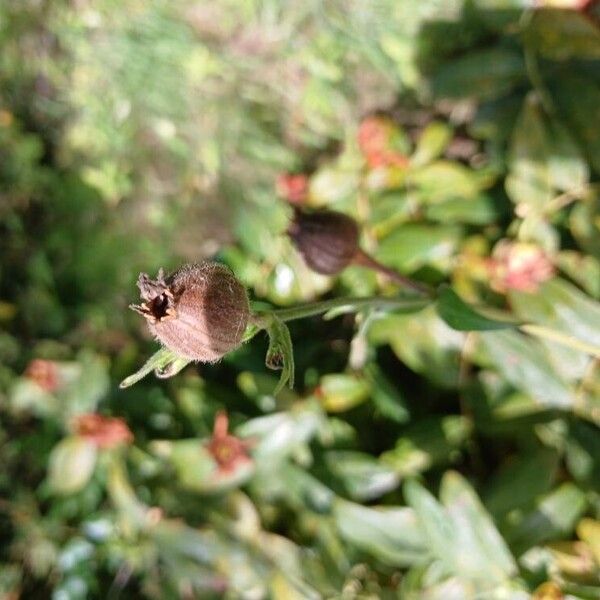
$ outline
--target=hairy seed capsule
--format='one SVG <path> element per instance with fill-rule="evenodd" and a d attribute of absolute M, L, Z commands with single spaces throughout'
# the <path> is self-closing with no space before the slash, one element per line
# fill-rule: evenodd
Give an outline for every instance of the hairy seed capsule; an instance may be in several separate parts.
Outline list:
<path fill-rule="evenodd" d="M 181 357 L 203 362 L 214 362 L 240 345 L 249 317 L 249 306 L 246 290 L 226 266 L 207 262 L 184 266 L 165 279 L 162 268 L 154 281 L 145 273 L 140 274 L 138 281 L 142 303 L 129 307 L 145 317 L 150 330 L 161 343 Z"/>
<path fill-rule="evenodd" d="M 333 275 L 340 272 L 349 265 L 358 252 L 359 230 L 357 223 L 350 217 L 342 213 L 326 210 L 309 213 L 300 210 L 296 208 L 293 219 L 288 230 L 288 234 L 310 268 L 318 273 L 326 275 Z"/>

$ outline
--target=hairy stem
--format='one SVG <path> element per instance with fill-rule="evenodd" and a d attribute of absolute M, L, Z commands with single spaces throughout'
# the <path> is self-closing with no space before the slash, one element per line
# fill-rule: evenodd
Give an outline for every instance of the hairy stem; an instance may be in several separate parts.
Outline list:
<path fill-rule="evenodd" d="M 414 311 L 420 310 L 429 304 L 429 299 L 418 299 L 371 297 L 361 298 L 338 298 L 287 308 L 257 314 L 253 316 L 253 323 L 260 328 L 266 327 L 270 322 L 271 315 L 274 315 L 284 322 L 322 314 L 334 309 L 345 309 L 349 312 L 354 312 L 366 308 L 381 308 Z"/>

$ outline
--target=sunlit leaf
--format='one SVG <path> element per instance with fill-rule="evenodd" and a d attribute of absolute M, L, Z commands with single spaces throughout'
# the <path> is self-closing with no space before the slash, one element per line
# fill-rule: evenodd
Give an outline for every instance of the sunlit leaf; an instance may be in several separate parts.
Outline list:
<path fill-rule="evenodd" d="M 336 524 L 343 538 L 350 544 L 371 554 L 386 564 L 397 567 L 410 565 L 424 560 L 429 553 L 426 545 L 426 541 L 419 528 L 415 512 L 408 508 L 380 507 L 376 508 L 366 507 L 339 499 L 334 504 L 333 513 Z"/>
<path fill-rule="evenodd" d="M 542 211 L 553 196 L 552 179 L 547 159 L 548 151 L 547 147 L 548 141 L 543 114 L 539 98 L 532 92 L 526 99 L 514 129 L 509 156 L 509 174 L 506 179 L 505 187 L 508 195 L 515 204 L 524 206 L 533 211 Z"/>
<path fill-rule="evenodd" d="M 70 494 L 80 491 L 89 481 L 93 473 L 96 463 L 97 451 L 94 443 L 78 436 L 72 436 L 64 439 L 55 446 L 50 455 L 49 464 L 48 483 L 53 492 L 59 494 Z"/>
<path fill-rule="evenodd" d="M 389 466 L 377 460 L 368 454 L 359 452 L 347 451 L 329 451 L 325 456 L 326 463 L 330 471 L 337 477 L 341 479 L 350 497 L 359 501 L 370 500 L 378 497 L 397 487 L 399 480 L 397 472 Z"/>
<path fill-rule="evenodd" d="M 567 409 L 572 407 L 575 399 L 574 392 L 556 373 L 541 347 L 534 341 L 515 331 L 498 331 L 494 332 L 484 332 L 480 334 L 483 347 L 491 362 L 491 366 L 516 388 L 528 394 L 542 407 L 550 407 Z"/>
<path fill-rule="evenodd" d="M 445 474 L 440 488 L 440 498 L 454 523 L 455 530 L 456 558 L 460 571 L 474 579 L 481 579 L 486 582 L 492 580 L 501 582 L 517 572 L 517 566 L 509 550 L 490 517 L 472 488 L 463 477 L 456 472 L 449 471 Z"/>
<path fill-rule="evenodd" d="M 537 544 L 570 534 L 574 529 L 577 522 L 586 509 L 587 503 L 584 492 L 572 483 L 565 483 L 539 500 L 535 509 L 521 517 L 517 523 L 511 525 L 506 532 L 506 538 L 511 546 L 516 548 L 521 552 Z"/>
<path fill-rule="evenodd" d="M 415 151 L 411 158 L 411 165 L 416 166 L 421 166 L 426 164 L 439 157 L 444 151 L 452 136 L 452 129 L 446 124 L 439 121 L 435 121 L 427 125 L 420 136 Z"/>

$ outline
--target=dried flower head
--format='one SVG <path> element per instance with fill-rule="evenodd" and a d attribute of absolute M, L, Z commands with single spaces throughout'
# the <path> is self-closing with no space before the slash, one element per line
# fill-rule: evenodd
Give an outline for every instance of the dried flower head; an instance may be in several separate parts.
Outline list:
<path fill-rule="evenodd" d="M 138 285 L 143 303 L 129 307 L 146 318 L 150 330 L 161 343 L 181 357 L 204 362 L 214 362 L 240 345 L 250 314 L 246 290 L 229 269 L 222 264 L 206 262 L 184 266 L 165 279 L 162 268 L 154 280 L 144 273 L 140 274 Z"/>
<path fill-rule="evenodd" d="M 228 433 L 228 417 L 226 413 L 222 411 L 216 414 L 214 425 L 213 434 L 206 446 L 207 449 L 214 459 L 218 466 L 219 472 L 231 472 L 242 463 L 247 463 L 252 460 L 248 454 L 248 450 L 250 445 L 248 441 L 242 440 Z"/>
<path fill-rule="evenodd" d="M 308 213 L 295 208 L 294 217 L 288 229 L 288 234 L 309 267 L 317 273 L 328 275 L 337 274 L 350 264 L 359 250 L 359 228 L 357 224 L 350 216 L 334 211 L 324 210 Z"/>
<path fill-rule="evenodd" d="M 103 449 L 108 449 L 123 444 L 130 444 L 133 440 L 133 434 L 123 419 L 119 418 L 106 417 L 95 413 L 89 413 L 78 416 L 75 420 L 73 426 L 74 431 L 77 435 L 86 439 Z"/>
<path fill-rule="evenodd" d="M 54 392 L 59 386 L 59 376 L 56 362 L 42 359 L 33 359 L 28 365 L 24 373 L 25 377 L 33 381 L 44 390 L 48 392 Z"/>
<path fill-rule="evenodd" d="M 502 240 L 496 246 L 489 262 L 490 284 L 493 289 L 501 293 L 511 290 L 533 293 L 537 291 L 540 284 L 553 277 L 555 270 L 551 260 L 541 248 L 532 243 L 514 242 L 507 240 Z"/>

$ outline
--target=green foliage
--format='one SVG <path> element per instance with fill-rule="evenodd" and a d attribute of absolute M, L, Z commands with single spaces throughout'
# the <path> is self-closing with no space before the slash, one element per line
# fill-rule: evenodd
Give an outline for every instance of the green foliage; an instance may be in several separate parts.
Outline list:
<path fill-rule="evenodd" d="M 600 16 L 596 3 L 505 0 L 394 2 L 166 1 L 35 2 L 0 3 L 0 598 L 430 598 L 597 598 L 600 590 Z M 213 365 L 192 364 L 157 346 L 127 305 L 135 299 L 137 274 L 217 256 L 248 286 L 254 310 L 243 346 Z M 311 210 L 325 207 L 353 216 L 361 228 L 361 247 L 384 265 L 378 274 L 356 263 L 333 278 L 311 273 L 284 234 L 291 211 L 285 200 Z M 389 271 L 423 283 L 423 292 L 403 288 Z M 289 174 L 300 175 L 299 188 L 290 193 Z"/>

